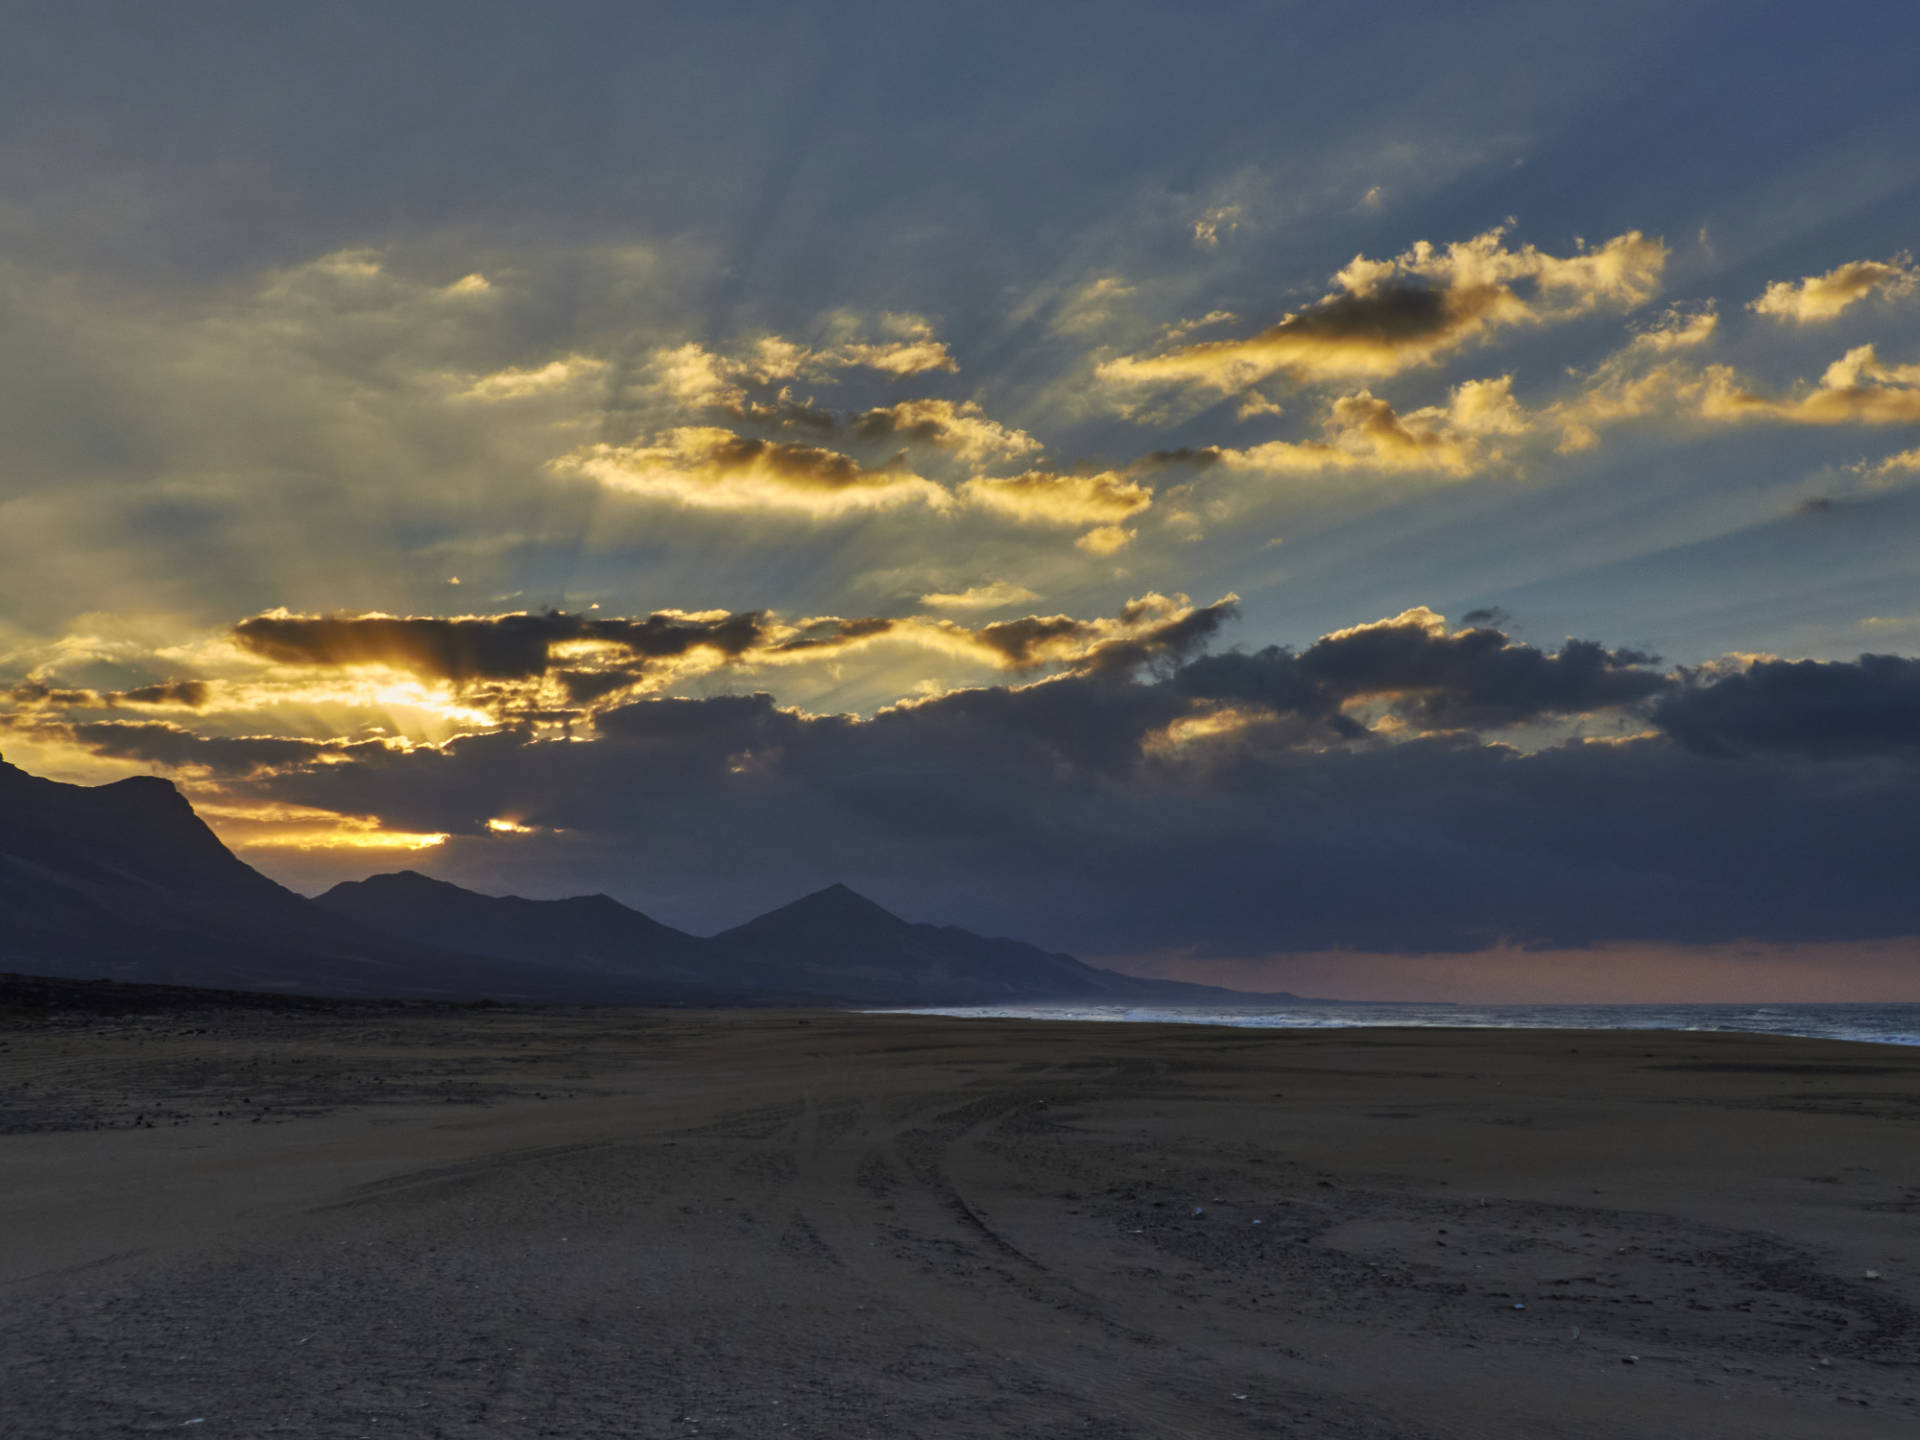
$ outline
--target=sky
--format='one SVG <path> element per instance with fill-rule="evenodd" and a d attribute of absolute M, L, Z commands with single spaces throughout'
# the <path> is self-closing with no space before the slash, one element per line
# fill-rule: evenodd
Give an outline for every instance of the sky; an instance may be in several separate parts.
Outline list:
<path fill-rule="evenodd" d="M 1023 938 L 1135 971 L 1372 999 L 1920 999 L 1920 91 L 1910 81 L 1920 17 L 1910 4 L 1657 3 L 1024 5 L 341 3 L 322 6 L 18 4 L 0 58 L 0 754 L 25 769 L 79 783 L 165 774 L 243 858 L 301 891 L 404 866 L 500 894 L 604 893 L 703 934 L 838 880 L 908 916 Z"/>

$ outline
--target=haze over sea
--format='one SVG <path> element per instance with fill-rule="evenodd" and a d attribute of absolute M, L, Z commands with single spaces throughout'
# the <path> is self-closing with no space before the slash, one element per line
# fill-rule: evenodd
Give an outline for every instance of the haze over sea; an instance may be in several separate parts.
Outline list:
<path fill-rule="evenodd" d="M 1179 1023 L 1278 1029 L 1447 1028 L 1574 1030 L 1637 1030 L 1758 1033 L 1883 1044 L 1920 1045 L 1920 1004 L 1699 1004 L 1677 1005 L 1617 1004 L 1477 1004 L 1305 1001 L 1284 1004 L 1216 1007 L 1154 1007 L 1051 1005 L 934 1008 L 872 1013 L 909 1013 L 955 1017 Z"/>

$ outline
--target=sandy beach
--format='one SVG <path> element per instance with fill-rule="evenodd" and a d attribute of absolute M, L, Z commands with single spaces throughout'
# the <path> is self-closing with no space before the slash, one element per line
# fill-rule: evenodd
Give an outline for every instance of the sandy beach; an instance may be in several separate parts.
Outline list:
<path fill-rule="evenodd" d="M 302 1013 L 204 1011 L 23 1020 L 0 1027 L 0 1376 L 8 1434 L 87 1437 L 183 1430 L 199 1436 L 1386 1437 L 1910 1437 L 1920 1420 L 1920 1051 L 1761 1037 L 1627 1033 L 1414 1031 L 1278 1032 L 778 1013 L 342 1010 Z"/>

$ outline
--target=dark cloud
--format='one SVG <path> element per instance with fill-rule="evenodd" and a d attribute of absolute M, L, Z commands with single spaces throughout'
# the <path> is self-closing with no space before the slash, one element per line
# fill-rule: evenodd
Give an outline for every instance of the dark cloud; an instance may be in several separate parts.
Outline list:
<path fill-rule="evenodd" d="M 890 633 L 898 627 L 898 621 L 877 617 L 854 619 L 825 618 L 809 622 L 798 629 L 797 633 L 777 641 L 769 646 L 769 654 L 784 654 L 841 647 L 850 642 L 873 638 Z"/>
<path fill-rule="evenodd" d="M 1158 355 L 1124 357 L 1101 364 L 1100 375 L 1122 383 L 1189 383 L 1232 392 L 1282 370 L 1304 379 L 1386 375 L 1427 362 L 1486 330 L 1503 309 L 1524 310 L 1505 286 L 1493 284 L 1431 284 L 1416 278 L 1377 283 L 1335 294 L 1248 337 L 1195 342 Z"/>
<path fill-rule="evenodd" d="M 212 691 L 206 683 L 196 680 L 178 680 L 125 690 L 107 697 L 110 703 L 143 706 L 159 706 L 204 709 L 209 703 Z"/>
<path fill-rule="evenodd" d="M 832 436 L 840 427 L 842 420 L 840 412 L 782 395 L 773 401 L 765 402 L 743 400 L 720 403 L 714 407 L 733 419 L 777 428 L 802 430 L 824 437 Z"/>
<path fill-rule="evenodd" d="M 29 708 L 91 708 L 103 706 L 103 699 L 100 693 L 93 690 L 50 686 L 40 681 L 28 680 L 13 686 L 8 692 L 8 697 L 17 705 Z"/>
<path fill-rule="evenodd" d="M 1498 294 L 1489 287 L 1474 287 L 1458 291 L 1442 291 L 1424 284 L 1389 284 L 1365 294 L 1340 294 L 1270 327 L 1252 342 L 1291 336 L 1310 337 L 1336 343 L 1359 343 L 1386 349 L 1422 343 L 1462 325 L 1474 323 Z"/>
<path fill-rule="evenodd" d="M 71 736 L 94 753 L 113 758 L 138 761 L 173 768 L 203 768 L 222 776 L 246 776 L 259 771 L 308 764 L 326 753 L 341 754 L 340 748 L 323 742 L 275 737 L 203 737 L 180 726 L 158 721 L 131 722 L 103 721 L 71 725 Z"/>
<path fill-rule="evenodd" d="M 1025 687 L 966 691 L 886 711 L 869 721 L 782 711 L 768 696 L 642 701 L 605 714 L 591 745 L 481 736 L 407 754 L 384 752 L 257 782 L 257 796 L 380 816 L 390 828 L 456 832 L 470 816 L 509 812 L 567 831 L 558 882 L 601 885 L 683 923 L 717 925 L 816 884 L 841 877 L 908 911 L 1097 952 L 1179 946 L 1237 954 L 1346 947 L 1393 950 L 1474 949 L 1501 941 L 1571 946 L 1611 939 L 1841 939 L 1913 933 L 1920 921 L 1910 879 L 1911 815 L 1920 798 L 1920 765 L 1881 766 L 1870 783 L 1836 783 L 1823 767 L 1707 755 L 1659 736 L 1612 743 L 1571 743 L 1529 755 L 1459 735 L 1356 747 L 1197 741 L 1166 754 L 1168 729 L 1197 714 L 1195 692 L 1252 687 L 1263 657 L 1218 657 L 1159 680 L 1084 673 Z M 454 843 L 440 858 L 447 873 L 507 887 L 541 882 L 538 846 L 518 852 L 514 872 L 487 873 L 500 857 Z"/>
<path fill-rule="evenodd" d="M 1764 661 L 1739 672 L 1679 690 L 1663 698 L 1651 713 L 1656 724 L 1687 748 L 1708 755 L 1766 754 L 1813 758 L 1832 758 L 1883 755 L 1920 756 L 1920 660 L 1890 655 L 1862 655 L 1856 662 Z"/>
<path fill-rule="evenodd" d="M 1009 668 L 1026 669 L 1068 658 L 1080 672 L 1124 672 L 1154 660 L 1181 660 L 1207 644 L 1238 612 L 1238 599 L 1229 596 L 1211 605 L 1188 610 L 1170 610 L 1170 602 L 1156 596 L 1128 602 L 1115 621 L 1087 621 L 1063 615 L 1026 617 L 989 624 L 974 634 L 976 642 L 1003 657 Z"/>
<path fill-rule="evenodd" d="M 1471 950 L 1502 942 L 1564 947 L 1614 940 L 1847 940 L 1920 933 L 1911 874 L 1912 817 L 1920 803 L 1920 660 L 1871 655 L 1849 664 L 1766 662 L 1732 674 L 1658 672 L 1647 655 L 1575 639 L 1548 653 L 1486 628 L 1450 632 L 1428 611 L 1337 632 L 1301 649 L 1200 655 L 1234 609 L 1146 599 L 1106 622 L 1035 618 L 985 630 L 1009 657 L 1074 648 L 1067 672 L 1035 684 L 978 688 L 899 705 L 868 719 L 784 710 L 767 694 L 631 701 L 600 712 L 584 744 L 509 729 L 424 747 L 199 737 L 162 723 L 77 725 L 72 737 L 102 754 L 212 770 L 236 805 L 282 802 L 378 818 L 390 830 L 452 834 L 435 867 L 485 889 L 604 888 L 678 923 L 715 926 L 838 878 L 905 910 L 1098 954 L 1188 946 L 1198 953 L 1247 954 L 1331 949 Z M 1565 743 L 1528 753 L 1489 740 L 1521 720 L 1645 711 L 1658 728 L 1630 739 Z M 542 831 L 505 854 L 461 839 L 499 813 Z M 1403 724 L 1367 730 L 1374 705 L 1396 707 Z M 797 638 L 826 642 L 846 621 Z"/>
<path fill-rule="evenodd" d="M 1478 627 L 1449 633 L 1438 616 L 1423 610 L 1326 636 L 1300 653 L 1274 646 L 1256 653 L 1207 656 L 1184 668 L 1175 682 L 1191 695 L 1325 721 L 1334 734 L 1348 739 L 1363 732 L 1339 710 L 1350 701 L 1376 699 L 1424 730 L 1503 727 L 1550 715 L 1572 715 L 1636 704 L 1666 690 L 1675 682 L 1649 667 L 1656 658 L 1634 650 L 1609 650 L 1593 641 L 1569 639 L 1557 654 L 1514 643 L 1498 629 Z"/>
<path fill-rule="evenodd" d="M 1221 462 L 1224 454 L 1220 446 L 1193 447 L 1183 446 L 1175 448 L 1159 450 L 1149 453 L 1142 463 L 1157 467 L 1167 467 L 1185 465 L 1198 469 L 1206 469 Z"/>
<path fill-rule="evenodd" d="M 212 688 L 200 680 L 176 680 L 116 691 L 50 686 L 40 681 L 28 680 L 11 687 L 6 694 L 14 703 L 23 707 L 67 710 L 112 709 L 124 706 L 177 708 L 203 711 L 211 703 Z"/>
<path fill-rule="evenodd" d="M 850 419 L 850 430 L 859 439 L 871 441 L 885 441 L 900 438 L 936 444 L 949 443 L 950 428 L 939 416 L 925 415 L 903 417 L 896 406 L 871 410 Z"/>
<path fill-rule="evenodd" d="M 1299 656 L 1304 670 L 1343 698 L 1414 692 L 1399 708 L 1429 728 L 1484 727 L 1513 724 L 1539 716 L 1575 714 L 1640 702 L 1665 690 L 1671 680 L 1647 668 L 1656 658 L 1634 650 L 1609 650 L 1593 641 L 1569 639 L 1556 654 L 1513 643 L 1499 629 L 1477 628 L 1449 633 L 1424 611 L 1392 622 L 1354 628 L 1319 640 Z"/>
<path fill-rule="evenodd" d="M 594 641 L 642 661 L 675 657 L 701 647 L 729 657 L 740 655 L 761 640 L 765 618 L 757 611 L 714 617 L 660 612 L 640 620 L 592 618 L 559 612 L 455 618 L 364 616 L 259 616 L 240 622 L 233 631 L 240 644 L 256 653 L 282 663 L 339 666 L 379 664 L 405 669 L 424 677 L 457 681 L 531 679 L 551 669 L 550 647 L 563 642 Z"/>

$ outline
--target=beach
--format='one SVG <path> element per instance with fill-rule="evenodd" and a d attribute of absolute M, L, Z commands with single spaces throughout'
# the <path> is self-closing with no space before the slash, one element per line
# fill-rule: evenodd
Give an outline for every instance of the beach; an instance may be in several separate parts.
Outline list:
<path fill-rule="evenodd" d="M 1312 1032 L 778 1011 L 672 1012 L 344 1007 L 31 1016 L 0 1025 L 0 1377 L 9 1434 L 92 1437 L 180 1430 L 202 1436 L 1380 1437 L 1907 1437 L 1920 1421 L 1920 1052 L 1761 1035 L 1383 1028 Z"/>

